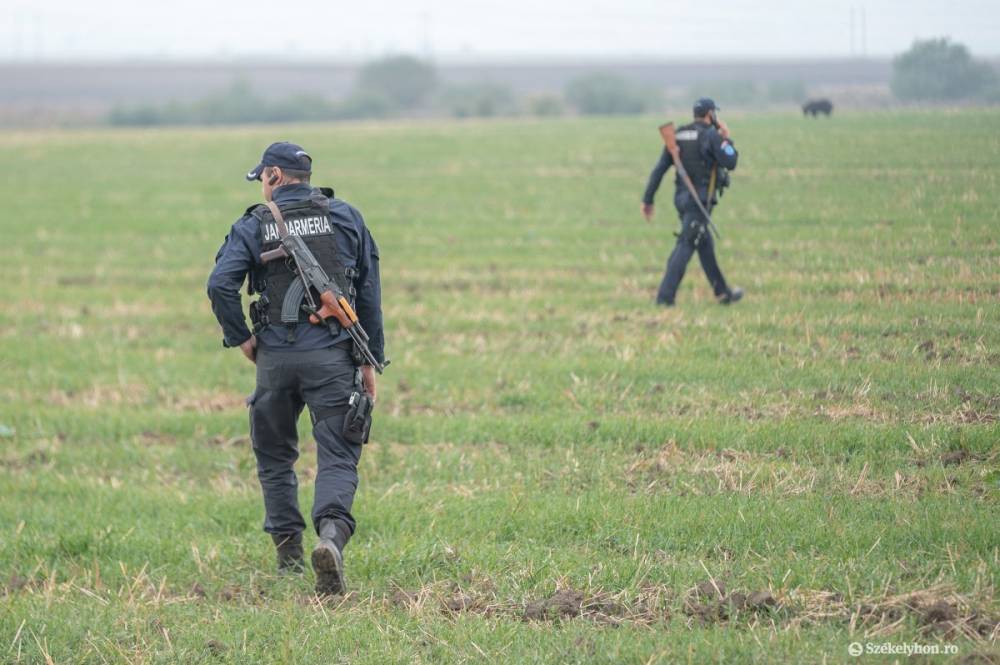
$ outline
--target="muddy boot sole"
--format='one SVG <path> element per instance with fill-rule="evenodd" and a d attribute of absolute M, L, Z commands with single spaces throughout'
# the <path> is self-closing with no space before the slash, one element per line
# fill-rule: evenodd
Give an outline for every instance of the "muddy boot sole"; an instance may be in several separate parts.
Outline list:
<path fill-rule="evenodd" d="M 312 551 L 312 563 L 316 578 L 315 590 L 317 595 L 339 595 L 347 591 L 343 573 L 343 557 L 334 545 L 321 543 Z"/>
<path fill-rule="evenodd" d="M 742 288 L 736 287 L 728 293 L 718 297 L 718 302 L 723 305 L 729 305 L 740 301 L 744 295 L 744 291 Z"/>

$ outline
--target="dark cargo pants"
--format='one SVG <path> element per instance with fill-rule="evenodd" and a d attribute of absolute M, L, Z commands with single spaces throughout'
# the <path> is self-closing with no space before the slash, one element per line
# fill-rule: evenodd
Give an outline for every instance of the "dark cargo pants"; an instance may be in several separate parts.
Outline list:
<path fill-rule="evenodd" d="M 306 525 L 298 507 L 298 483 L 294 465 L 299 455 L 297 421 L 304 407 L 308 405 L 313 423 L 313 435 L 317 445 L 317 469 L 312 517 L 314 528 L 318 530 L 320 519 L 329 518 L 338 521 L 338 531 L 353 534 L 356 525 L 351 510 L 358 483 L 357 467 L 363 446 L 346 441 L 342 434 L 344 414 L 355 385 L 355 369 L 347 347 L 340 345 L 325 349 L 310 351 L 270 351 L 261 347 L 257 357 L 257 385 L 250 405 L 250 430 L 265 507 L 264 530 L 273 535 L 286 536 L 301 533 Z"/>
<path fill-rule="evenodd" d="M 657 304 L 674 305 L 677 291 L 684 276 L 688 263 L 696 250 L 703 269 L 716 297 L 727 294 L 728 287 L 718 265 L 714 249 L 714 240 L 709 229 L 704 227 L 704 217 L 699 209 L 681 211 L 681 230 L 675 246 L 667 261 L 666 270 L 657 295 Z"/>

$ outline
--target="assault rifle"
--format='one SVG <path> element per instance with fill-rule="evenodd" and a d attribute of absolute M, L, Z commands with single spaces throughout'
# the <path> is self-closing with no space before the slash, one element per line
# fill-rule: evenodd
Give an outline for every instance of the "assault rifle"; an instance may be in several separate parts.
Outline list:
<path fill-rule="evenodd" d="M 706 221 L 708 227 L 718 238 L 720 235 L 711 218 L 711 214 L 702 202 L 696 189 L 681 160 L 673 123 L 669 122 L 659 127 L 659 131 L 668 152 L 671 156 L 675 167 L 681 179 L 690 193 Z"/>
<path fill-rule="evenodd" d="M 333 319 L 349 334 L 364 362 L 381 374 L 386 366 L 376 359 L 368 346 L 369 338 L 347 298 L 336 282 L 328 276 L 303 239 L 297 235 L 290 235 L 279 208 L 272 202 L 267 203 L 277 224 L 281 244 L 278 248 L 262 253 L 260 258 L 263 263 L 291 257 L 298 271 L 298 279 L 288 294 L 293 297 L 301 290 L 305 301 L 300 307 L 309 314 L 309 322 L 316 325 L 323 323 L 329 326 L 333 334 L 337 333 Z M 312 294 L 312 288 L 319 294 L 319 307 Z M 297 286 L 301 279 L 301 287 Z"/>

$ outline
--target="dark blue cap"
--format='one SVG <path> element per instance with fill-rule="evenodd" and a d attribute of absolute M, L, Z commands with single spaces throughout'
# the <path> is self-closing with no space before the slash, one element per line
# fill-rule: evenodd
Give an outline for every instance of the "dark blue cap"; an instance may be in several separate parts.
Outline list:
<path fill-rule="evenodd" d="M 298 145 L 287 142 L 277 142 L 270 145 L 263 153 L 260 163 L 246 174 L 247 181 L 261 180 L 261 175 L 265 167 L 275 167 L 311 173 L 312 158 Z"/>
<path fill-rule="evenodd" d="M 699 99 L 694 103 L 693 112 L 695 117 L 704 117 L 708 112 L 720 109 L 711 98 L 704 97 Z"/>

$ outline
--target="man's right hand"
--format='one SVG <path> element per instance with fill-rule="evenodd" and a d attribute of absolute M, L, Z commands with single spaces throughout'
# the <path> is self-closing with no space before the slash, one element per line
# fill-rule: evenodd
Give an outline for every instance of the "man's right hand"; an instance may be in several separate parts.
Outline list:
<path fill-rule="evenodd" d="M 655 208 L 653 204 L 649 204 L 643 203 L 641 206 L 641 212 L 646 221 L 650 222 L 653 216 L 654 216 Z"/>
<path fill-rule="evenodd" d="M 730 132 L 726 123 L 723 120 L 719 119 L 717 120 L 718 126 L 718 130 L 720 135 L 724 140 L 728 140 L 730 137 Z"/>
<path fill-rule="evenodd" d="M 256 363 L 257 345 L 256 337 L 253 335 L 239 346 L 241 351 L 247 359 L 255 364 Z"/>
<path fill-rule="evenodd" d="M 362 378 L 365 391 L 371 398 L 373 403 L 377 401 L 376 381 L 374 367 L 367 365 L 362 365 L 361 368 Z"/>

